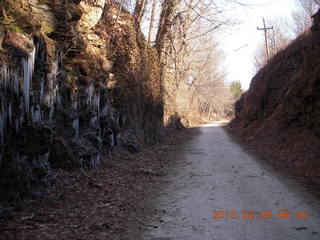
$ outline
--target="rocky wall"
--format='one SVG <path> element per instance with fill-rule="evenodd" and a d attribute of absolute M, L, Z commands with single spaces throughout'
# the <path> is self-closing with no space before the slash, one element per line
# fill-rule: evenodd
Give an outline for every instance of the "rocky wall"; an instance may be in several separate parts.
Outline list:
<path fill-rule="evenodd" d="M 111 154 L 117 145 L 133 152 L 138 152 L 145 143 L 150 144 L 160 141 L 163 136 L 163 109 L 162 90 L 157 53 L 146 42 L 141 32 L 134 26 L 132 16 L 125 10 L 119 13 L 117 5 L 111 5 L 106 0 L 76 1 L 2 0 L 0 18 L 0 43 L 1 49 L 0 58 L 0 187 L 2 197 L 12 190 L 28 193 L 31 187 L 40 183 L 48 184 L 54 181 L 57 169 L 71 170 L 76 168 L 91 169 L 98 168 L 105 155 Z"/>

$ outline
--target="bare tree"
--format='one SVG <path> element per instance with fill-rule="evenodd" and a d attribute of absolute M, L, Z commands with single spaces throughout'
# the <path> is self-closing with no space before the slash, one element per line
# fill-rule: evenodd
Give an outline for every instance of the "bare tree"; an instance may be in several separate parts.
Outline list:
<path fill-rule="evenodd" d="M 209 118 L 213 110 L 217 112 L 224 108 L 226 102 L 230 100 L 228 93 L 228 88 L 224 81 L 224 75 L 219 66 L 222 61 L 221 54 L 214 39 L 214 35 L 217 29 L 224 25 L 235 23 L 227 19 L 221 14 L 223 8 L 229 5 L 238 6 L 241 2 L 242 6 L 247 6 L 245 0 L 240 2 L 232 0 L 228 1 L 204 0 L 136 0 L 134 15 L 137 23 L 142 28 L 148 26 L 144 32 L 149 42 L 153 42 L 153 33 L 157 28 L 154 44 L 159 56 L 161 67 L 161 74 L 165 96 L 166 106 L 172 108 L 167 111 L 172 114 L 178 112 L 187 115 L 201 112 L 205 112 Z M 149 8 L 151 11 L 144 11 Z M 194 107 L 195 103 L 198 107 Z"/>
<path fill-rule="evenodd" d="M 289 22 L 288 20 L 278 18 L 271 21 L 267 24 L 273 26 L 273 30 L 268 32 L 268 42 L 270 57 L 274 56 L 276 54 L 281 50 L 288 46 L 291 41 L 296 37 L 308 31 L 313 23 L 311 18 L 319 8 L 319 0 L 295 0 L 298 6 L 298 10 L 292 13 L 292 18 L 293 22 Z M 261 42 L 261 44 L 256 51 L 255 58 L 255 68 L 257 71 L 263 67 L 267 62 L 267 55 L 265 49 Z"/>
<path fill-rule="evenodd" d="M 215 1 L 199 0 L 182 0 L 176 7 L 175 14 L 171 19 L 171 25 L 168 32 L 162 52 L 165 61 L 164 84 L 167 96 L 169 94 L 170 105 L 175 106 L 179 114 L 188 117 L 200 115 L 203 117 L 210 118 L 219 115 L 221 116 L 225 114 L 225 109 L 230 106 L 231 99 L 228 87 L 224 80 L 225 75 L 219 66 L 223 63 L 223 58 L 214 37 L 217 29 L 226 23 L 219 18 L 220 9 L 215 6 Z"/>
<path fill-rule="evenodd" d="M 159 27 L 156 38 L 156 42 L 155 46 L 160 56 L 162 52 L 163 52 L 168 35 L 170 32 L 171 27 L 174 25 L 174 21 L 173 21 L 175 16 L 176 10 L 181 0 L 164 0 L 162 4 L 161 13 L 159 24 Z"/>
<path fill-rule="evenodd" d="M 147 1 L 145 0 L 136 0 L 136 3 L 134 13 L 135 20 L 137 25 L 140 27 L 141 21 L 143 16 L 146 9 Z"/>
<path fill-rule="evenodd" d="M 154 0 L 152 1 L 151 14 L 149 27 L 148 38 L 148 42 L 151 43 L 152 41 L 152 36 L 153 30 L 155 26 L 156 14 L 157 0 Z"/>
<path fill-rule="evenodd" d="M 271 58 L 275 55 L 280 51 L 289 45 L 289 44 L 294 37 L 288 29 L 288 27 L 290 24 L 287 20 L 282 18 L 278 18 L 271 21 L 268 21 L 268 25 L 273 26 L 273 29 L 268 32 L 267 39 L 268 43 L 269 57 Z M 254 62 L 255 68 L 256 71 L 260 70 L 268 61 L 268 57 L 263 42 L 261 42 L 256 51 L 255 56 Z"/>
<path fill-rule="evenodd" d="M 293 31 L 297 36 L 309 30 L 312 24 L 311 16 L 314 15 L 319 8 L 319 1 L 317 0 L 296 0 L 297 6 L 298 6 L 298 10 L 294 12 L 293 12 L 292 16 L 293 20 Z"/>

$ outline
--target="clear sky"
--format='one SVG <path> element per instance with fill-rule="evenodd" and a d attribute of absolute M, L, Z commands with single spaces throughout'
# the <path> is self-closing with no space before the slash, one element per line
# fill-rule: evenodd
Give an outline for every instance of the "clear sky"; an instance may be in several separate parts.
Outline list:
<path fill-rule="evenodd" d="M 255 74 L 254 67 L 254 52 L 264 39 L 264 35 L 263 31 L 258 31 L 257 27 L 263 27 L 262 18 L 263 17 L 267 20 L 271 20 L 278 17 L 286 18 L 290 19 L 292 11 L 296 9 L 295 0 L 262 0 L 260 1 L 255 0 L 256 4 L 258 1 L 259 5 L 252 7 L 237 7 L 227 13 L 229 15 L 230 14 L 242 22 L 234 29 L 225 30 L 223 34 L 221 34 L 221 47 L 225 53 L 226 60 L 225 62 L 227 74 L 227 80 L 231 81 L 235 80 L 240 81 L 244 89 L 248 89 L 252 78 Z M 238 49 L 243 46 L 244 48 Z M 236 49 L 240 50 L 235 51 Z"/>

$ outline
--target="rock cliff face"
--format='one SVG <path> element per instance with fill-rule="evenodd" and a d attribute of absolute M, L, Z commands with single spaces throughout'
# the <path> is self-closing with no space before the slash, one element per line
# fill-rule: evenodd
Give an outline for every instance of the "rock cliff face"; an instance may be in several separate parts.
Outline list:
<path fill-rule="evenodd" d="M 6 194 L 7 187 L 19 190 L 27 190 L 34 184 L 54 181 L 56 168 L 71 169 L 78 168 L 93 169 L 98 167 L 103 155 L 111 153 L 115 145 L 121 145 L 131 151 L 139 151 L 140 145 L 153 143 L 161 140 L 163 136 L 163 107 L 162 88 L 157 53 L 146 42 L 141 32 L 134 26 L 132 17 L 127 11 L 118 12 L 118 6 L 112 6 L 104 0 L 53 0 L 2 0 L 0 8 L 0 44 L 1 48 L 0 57 L 0 175 L 0 196 Z"/>
<path fill-rule="evenodd" d="M 256 146 L 263 152 L 271 156 L 270 160 L 275 164 L 283 168 L 287 169 L 301 177 L 306 181 L 320 184 L 320 162 L 319 162 L 320 150 L 319 146 L 320 134 L 320 34 L 318 28 L 313 27 L 311 32 L 300 37 L 293 42 L 289 47 L 278 54 L 255 76 L 248 91 L 242 97 L 236 105 L 236 117 L 230 125 L 234 132 L 242 137 Z M 314 26 L 318 25 L 320 21 L 315 19 Z"/>

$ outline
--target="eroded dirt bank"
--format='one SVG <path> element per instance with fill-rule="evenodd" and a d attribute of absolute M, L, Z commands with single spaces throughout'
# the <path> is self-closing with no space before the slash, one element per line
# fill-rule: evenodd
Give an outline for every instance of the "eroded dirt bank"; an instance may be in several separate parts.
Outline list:
<path fill-rule="evenodd" d="M 314 25 L 311 32 L 307 32 L 295 40 L 287 47 L 274 56 L 266 66 L 262 68 L 252 80 L 250 88 L 241 98 L 236 105 L 236 116 L 230 125 L 231 132 L 241 138 L 241 139 L 257 149 L 262 153 L 268 156 L 271 163 L 277 167 L 292 173 L 298 177 L 303 181 L 318 186 L 320 185 L 320 140 L 320 113 L 319 109 L 320 103 L 320 78 L 319 80 L 320 66 L 319 58 L 320 50 L 320 35 L 319 26 L 320 22 L 318 16 L 314 20 Z"/>

